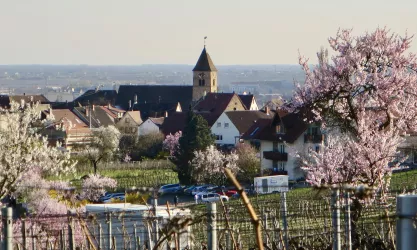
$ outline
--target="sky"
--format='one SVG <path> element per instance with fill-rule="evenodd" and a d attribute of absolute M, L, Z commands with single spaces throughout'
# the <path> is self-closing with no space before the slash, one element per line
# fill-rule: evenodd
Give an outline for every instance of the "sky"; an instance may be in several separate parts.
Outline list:
<path fill-rule="evenodd" d="M 322 47 L 328 47 L 327 38 L 336 35 L 338 28 L 352 29 L 357 35 L 385 26 L 393 32 L 400 34 L 417 34 L 417 1 L 413 0 L 390 1 L 384 0 L 352 0 L 348 1 L 328 0 L 313 1 L 309 0 L 258 0 L 122 0 L 118 1 L 110 0 L 29 0 L 15 1 L 1 0 L 0 15 L 0 64 L 76 64 L 109 65 L 172 64 L 195 64 L 203 47 L 203 38 L 207 36 L 207 49 L 216 65 L 267 64 L 297 64 L 299 53 L 309 58 L 311 63 L 317 62 L 315 54 Z M 417 53 L 417 37 L 410 50 Z"/>

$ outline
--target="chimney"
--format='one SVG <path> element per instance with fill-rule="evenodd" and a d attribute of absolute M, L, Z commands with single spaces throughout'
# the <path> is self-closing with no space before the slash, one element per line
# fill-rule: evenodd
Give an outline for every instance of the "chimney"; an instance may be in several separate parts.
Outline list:
<path fill-rule="evenodd" d="M 33 102 L 33 98 L 34 100 L 33 96 L 30 96 L 30 102 Z"/>
<path fill-rule="evenodd" d="M 25 104 L 25 100 L 23 99 L 21 99 L 21 107 L 24 108 Z"/>
<path fill-rule="evenodd" d="M 85 107 L 85 111 L 87 118 L 89 115 L 89 108 L 87 107 Z"/>
<path fill-rule="evenodd" d="M 165 111 L 164 116 L 165 118 L 168 117 L 168 113 L 169 112 Z"/>
<path fill-rule="evenodd" d="M 53 116 L 52 109 L 53 108 L 49 107 L 49 115 L 52 116 Z"/>
<path fill-rule="evenodd" d="M 267 106 L 265 106 L 265 111 L 266 115 L 270 115 L 270 108 Z"/>
<path fill-rule="evenodd" d="M 25 96 L 25 93 L 23 93 L 23 96 Z"/>
<path fill-rule="evenodd" d="M 131 102 L 132 103 L 131 99 L 130 101 L 129 99 L 129 103 L 128 106 L 130 110 L 132 106 Z"/>
<path fill-rule="evenodd" d="M 110 104 L 109 102 L 107 108 L 110 109 Z"/>
<path fill-rule="evenodd" d="M 95 111 L 95 105 L 93 103 L 92 108 L 92 110 Z"/>
<path fill-rule="evenodd" d="M 137 104 L 138 102 L 138 98 L 136 93 L 134 96 L 134 104 Z"/>

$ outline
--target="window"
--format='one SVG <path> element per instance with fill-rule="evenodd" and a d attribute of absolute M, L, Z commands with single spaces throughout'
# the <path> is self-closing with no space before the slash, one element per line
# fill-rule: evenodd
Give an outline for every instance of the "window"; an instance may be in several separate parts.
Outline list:
<path fill-rule="evenodd" d="M 125 121 L 125 123 L 130 123 L 130 119 L 128 118 L 126 118 Z"/>
<path fill-rule="evenodd" d="M 315 152 L 318 153 L 319 153 L 320 149 L 320 146 L 315 146 Z"/>
<path fill-rule="evenodd" d="M 217 122 L 217 126 L 218 128 L 221 127 L 221 122 Z"/>
<path fill-rule="evenodd" d="M 308 128 L 308 132 L 306 132 L 310 135 L 316 135 L 320 134 L 319 131 L 320 133 L 319 127 L 315 126 L 312 126 Z"/>
<path fill-rule="evenodd" d="M 205 86 L 205 79 L 200 79 L 199 82 L 199 86 Z"/>
<path fill-rule="evenodd" d="M 278 164 L 278 171 L 284 171 L 285 170 L 285 166 L 286 162 L 282 161 L 279 161 Z"/>
<path fill-rule="evenodd" d="M 229 126 L 229 123 L 225 123 L 224 126 L 226 128 L 230 127 Z"/>
<path fill-rule="evenodd" d="M 276 152 L 278 151 L 278 142 L 275 142 L 274 140 L 273 145 L 273 151 Z"/>
<path fill-rule="evenodd" d="M 277 134 L 281 134 L 285 133 L 285 129 L 283 125 L 282 127 L 282 124 L 280 124 L 276 126 L 276 132 Z"/>
<path fill-rule="evenodd" d="M 213 79 L 213 86 L 215 86 L 215 81 L 217 80 Z"/>
<path fill-rule="evenodd" d="M 285 153 L 285 145 L 284 144 L 280 144 L 278 150 L 280 153 Z"/>
<path fill-rule="evenodd" d="M 222 135 L 216 135 L 216 140 L 217 140 L 221 141 L 222 139 Z"/>

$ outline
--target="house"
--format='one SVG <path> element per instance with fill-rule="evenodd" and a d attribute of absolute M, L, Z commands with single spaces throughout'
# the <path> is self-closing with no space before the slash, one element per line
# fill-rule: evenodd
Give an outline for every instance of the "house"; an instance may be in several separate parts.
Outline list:
<path fill-rule="evenodd" d="M 99 105 L 104 106 L 109 104 L 114 105 L 118 94 L 116 90 L 104 90 L 96 88 L 96 89 L 87 90 L 87 91 L 80 96 L 76 98 L 73 102 L 75 106 L 78 105 L 84 106 L 93 105 Z"/>
<path fill-rule="evenodd" d="M 43 131 L 43 135 L 47 136 L 50 143 L 59 141 L 63 143 L 62 147 L 71 148 L 78 144 L 84 144 L 89 142 L 91 137 L 91 131 L 87 125 L 80 119 L 69 109 L 64 109 L 54 110 L 50 109 L 42 112 L 42 117 L 51 120 L 47 125 L 45 131 Z"/>
<path fill-rule="evenodd" d="M 160 130 L 165 136 L 170 134 L 174 134 L 179 131 L 183 131 L 186 125 L 188 112 L 179 112 L 171 114 L 164 118 L 164 121 L 162 125 L 161 123 Z"/>
<path fill-rule="evenodd" d="M 199 100 L 193 108 L 194 112 L 203 116 L 207 121 L 209 126 L 211 127 L 221 115 L 226 111 L 239 111 L 247 110 L 245 105 L 242 102 L 238 95 L 233 93 L 209 93 Z"/>
<path fill-rule="evenodd" d="M 50 101 L 43 95 L 26 95 L 25 93 L 22 95 L 8 95 L 10 96 L 4 95 L 0 96 L 0 107 L 7 108 L 9 108 L 11 102 L 15 102 L 23 106 L 30 104 L 28 105 L 33 105 L 37 104 L 37 110 L 41 111 L 50 109 Z"/>
<path fill-rule="evenodd" d="M 323 143 L 324 137 L 321 133 L 319 125 L 306 123 L 300 113 L 289 113 L 283 110 L 277 110 L 274 115 L 273 119 L 260 119 L 247 130 L 241 138 L 248 141 L 254 141 L 260 143 L 261 161 L 261 171 L 265 176 L 269 173 L 276 174 L 288 174 L 290 180 L 295 180 L 300 178 L 304 178 L 304 173 L 300 168 L 300 160 L 294 155 L 288 153 L 292 150 L 302 152 L 312 149 L 318 151 Z"/>
<path fill-rule="evenodd" d="M 204 47 L 204 48 L 193 70 L 193 85 L 120 85 L 116 101 L 116 106 L 126 110 L 136 110 L 141 112 L 142 119 L 145 120 L 149 117 L 160 117 L 167 111 L 169 115 L 173 112 L 179 112 L 182 110 L 188 110 L 191 105 L 202 98 L 206 93 L 217 92 L 217 71 L 211 58 Z"/>
<path fill-rule="evenodd" d="M 116 124 L 116 126 L 120 131 L 123 134 L 137 135 L 138 133 L 138 129 L 139 125 L 143 122 L 139 111 L 126 111 L 123 116 Z"/>
<path fill-rule="evenodd" d="M 180 103 L 178 102 L 176 103 L 137 103 L 133 104 L 132 110 L 136 110 L 140 111 L 142 120 L 146 120 L 148 118 L 153 118 L 162 117 L 166 114 L 170 115 L 171 114 L 175 112 L 182 112 L 182 108 Z"/>
<path fill-rule="evenodd" d="M 194 113 L 202 116 L 207 122 L 209 127 L 212 127 L 222 114 L 226 111 L 243 111 L 247 110 L 245 105 L 237 94 L 233 93 L 206 93 L 192 108 Z M 186 124 L 187 112 L 176 112 L 168 115 L 167 119 L 165 117 L 164 123 L 161 127 L 161 131 L 166 135 L 175 133 L 184 129 Z"/>
<path fill-rule="evenodd" d="M 139 125 L 138 131 L 138 135 L 140 136 L 149 134 L 154 133 L 160 132 L 161 127 L 166 117 L 160 117 L 156 118 L 150 117 L 149 118 Z"/>
<path fill-rule="evenodd" d="M 274 112 L 271 112 L 268 107 L 264 110 L 258 111 L 242 110 L 244 111 L 225 111 L 216 121 L 211 127 L 211 131 L 216 137 L 216 144 L 221 145 L 235 145 L 239 142 L 240 138 L 252 125 L 257 123 L 261 119 L 272 119 L 274 116 Z"/>
<path fill-rule="evenodd" d="M 415 133 L 408 133 L 410 134 L 404 137 L 404 141 L 398 146 L 399 156 L 398 155 L 399 160 L 404 160 L 402 164 L 401 165 L 405 167 L 412 168 L 417 168 L 417 134 Z"/>
<path fill-rule="evenodd" d="M 97 128 L 102 126 L 106 126 L 115 125 L 123 116 L 126 111 L 113 107 L 109 104 L 105 106 L 99 106 L 94 104 L 90 106 L 74 107 L 73 111 L 82 121 L 92 128 Z"/>
<path fill-rule="evenodd" d="M 240 94 L 238 95 L 244 105 L 245 105 L 247 111 L 248 110 L 259 110 L 259 108 L 257 104 L 255 96 L 251 94 Z"/>

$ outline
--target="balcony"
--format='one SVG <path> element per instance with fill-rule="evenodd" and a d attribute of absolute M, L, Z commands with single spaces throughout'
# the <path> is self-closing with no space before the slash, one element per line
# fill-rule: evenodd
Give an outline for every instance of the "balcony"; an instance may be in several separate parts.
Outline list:
<path fill-rule="evenodd" d="M 323 142 L 324 138 L 324 135 L 320 134 L 305 134 L 304 137 L 304 143 L 319 143 Z"/>
<path fill-rule="evenodd" d="M 263 156 L 265 159 L 277 161 L 287 161 L 288 157 L 288 155 L 287 153 L 283 153 L 274 151 L 264 151 L 263 154 Z"/>
<path fill-rule="evenodd" d="M 288 171 L 284 170 L 272 170 L 271 176 L 272 175 L 288 175 Z"/>

